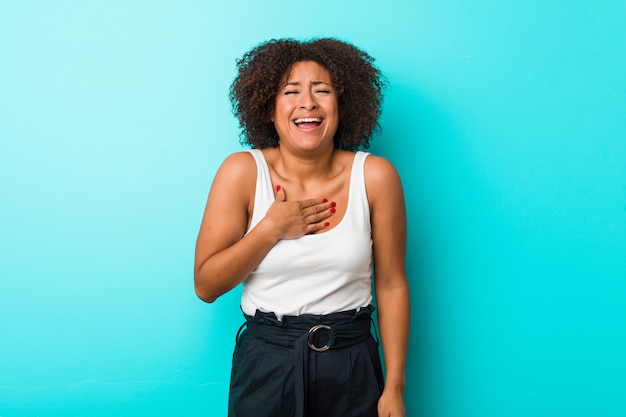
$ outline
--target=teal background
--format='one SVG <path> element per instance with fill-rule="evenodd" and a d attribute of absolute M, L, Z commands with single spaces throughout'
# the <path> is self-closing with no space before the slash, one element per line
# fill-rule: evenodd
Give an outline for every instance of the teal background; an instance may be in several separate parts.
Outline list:
<path fill-rule="evenodd" d="M 0 1 L 0 417 L 99 416 L 225 416 L 230 355 L 240 318 L 237 290 L 206 306 L 194 296 L 192 277 L 194 242 L 212 177 L 225 156 L 241 149 L 227 96 L 237 58 L 259 42 L 274 37 L 337 36 L 371 52 L 390 81 L 382 119 L 383 133 L 374 140 L 371 151 L 389 158 L 399 169 L 405 186 L 409 220 L 408 268 L 413 308 L 406 405 L 410 417 L 626 416 L 626 107 L 626 1 L 366 1 L 268 2 L 146 1 Z"/>

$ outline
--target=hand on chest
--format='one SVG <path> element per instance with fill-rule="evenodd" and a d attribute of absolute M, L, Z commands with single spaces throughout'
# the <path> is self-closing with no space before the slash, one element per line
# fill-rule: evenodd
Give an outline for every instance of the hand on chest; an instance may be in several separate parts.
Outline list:
<path fill-rule="evenodd" d="M 331 210 L 335 213 L 326 220 L 330 223 L 326 231 L 334 227 L 339 224 L 345 215 L 348 206 L 350 185 L 350 169 L 348 166 L 336 175 L 326 178 L 305 180 L 297 178 L 289 178 L 280 175 L 270 167 L 270 174 L 274 190 L 276 190 L 276 186 L 280 185 L 284 191 L 286 196 L 286 201 L 305 201 L 311 199 L 325 199 L 335 204 Z"/>

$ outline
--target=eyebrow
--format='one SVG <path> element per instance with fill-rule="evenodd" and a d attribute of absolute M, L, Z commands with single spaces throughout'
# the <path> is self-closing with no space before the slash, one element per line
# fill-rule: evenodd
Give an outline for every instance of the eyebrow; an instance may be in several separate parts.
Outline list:
<path fill-rule="evenodd" d="M 293 81 L 291 82 L 287 82 L 282 86 L 298 86 L 302 84 L 298 81 Z M 311 84 L 315 86 L 318 85 L 323 84 L 332 87 L 332 84 L 326 82 L 320 81 L 313 81 Z"/>

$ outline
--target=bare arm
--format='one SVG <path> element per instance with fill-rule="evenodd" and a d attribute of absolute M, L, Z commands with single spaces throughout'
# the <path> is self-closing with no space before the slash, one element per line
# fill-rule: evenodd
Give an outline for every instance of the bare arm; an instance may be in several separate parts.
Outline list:
<path fill-rule="evenodd" d="M 194 275 L 195 290 L 198 297 L 207 302 L 211 302 L 243 281 L 257 266 L 278 240 L 296 238 L 308 233 L 312 233 L 325 227 L 324 220 L 331 215 L 331 204 L 320 199 L 288 202 L 283 188 L 276 193 L 276 199 L 265 216 L 252 231 L 246 234 L 254 197 L 256 180 L 256 165 L 252 156 L 247 153 L 237 153 L 227 158 L 218 171 L 212 184 L 196 244 Z"/>
<path fill-rule="evenodd" d="M 385 388 L 380 400 L 378 410 L 380 417 L 405 417 L 403 394 L 405 383 L 405 370 L 408 345 L 410 307 L 408 286 L 405 267 L 406 249 L 406 217 L 404 196 L 400 179 L 395 169 L 389 162 L 382 158 L 371 156 L 366 161 L 366 183 L 371 212 L 375 285 L 379 321 L 386 371 L 386 379 Z"/>

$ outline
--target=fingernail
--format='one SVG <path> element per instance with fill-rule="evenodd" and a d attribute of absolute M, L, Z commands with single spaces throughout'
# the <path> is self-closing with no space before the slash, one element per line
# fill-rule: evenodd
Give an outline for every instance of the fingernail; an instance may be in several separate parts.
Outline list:
<path fill-rule="evenodd" d="M 331 202 L 331 207 L 335 207 L 336 205 L 336 203 L 335 202 Z"/>
<path fill-rule="evenodd" d="M 328 202 L 328 201 L 325 197 L 323 200 L 324 203 Z"/>
<path fill-rule="evenodd" d="M 281 186 L 279 185 L 276 186 L 276 191 L 280 191 L 281 190 Z"/>
<path fill-rule="evenodd" d="M 327 228 L 330 224 L 329 222 L 325 222 L 324 224 Z"/>
<path fill-rule="evenodd" d="M 331 213 L 335 213 L 336 211 L 336 209 L 335 208 L 331 208 L 330 211 Z"/>

